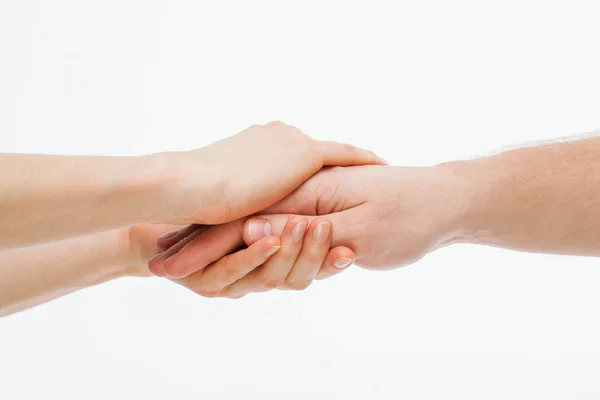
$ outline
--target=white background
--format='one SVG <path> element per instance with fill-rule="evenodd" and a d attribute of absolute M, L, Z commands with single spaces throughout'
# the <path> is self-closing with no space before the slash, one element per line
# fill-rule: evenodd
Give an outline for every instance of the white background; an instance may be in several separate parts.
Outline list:
<path fill-rule="evenodd" d="M 600 27 L 597 2 L 553 1 L 362 1 L 238 1 L 0 1 L 0 151 L 128 155 L 203 146 L 251 125 L 277 119 L 296 125 L 314 137 L 348 142 L 370 148 L 394 164 L 423 165 L 482 154 L 506 145 L 587 132 L 600 128 Z M 600 267 L 597 259 L 536 255 L 472 246 L 456 246 L 434 253 L 413 266 L 382 274 L 354 268 L 334 279 L 316 284 L 303 293 L 273 292 L 236 301 L 204 299 L 159 279 L 124 279 L 73 294 L 52 303 L 0 320 L 0 399 L 64 398 L 289 399 L 532 399 L 600 399 Z"/>

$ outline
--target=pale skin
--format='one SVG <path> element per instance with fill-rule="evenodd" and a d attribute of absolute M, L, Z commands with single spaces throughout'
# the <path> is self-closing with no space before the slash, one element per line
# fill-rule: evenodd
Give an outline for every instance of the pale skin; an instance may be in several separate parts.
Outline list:
<path fill-rule="evenodd" d="M 152 277 L 147 265 L 148 261 L 167 247 L 176 245 L 178 238 L 161 239 L 162 247 L 157 245 L 158 236 L 181 228 L 181 226 L 154 224 L 144 224 L 23 248 L 7 250 L 1 253 L 3 262 L 0 271 L 0 317 L 12 314 L 52 300 L 78 290 L 123 277 Z M 247 248 L 224 257 L 206 267 L 202 279 L 197 275 L 193 283 L 185 279 L 171 279 L 176 283 L 209 297 L 212 290 L 222 290 L 250 271 L 261 265 L 282 270 L 295 268 L 295 261 L 288 261 L 284 258 L 274 258 L 279 254 L 294 254 L 302 247 L 301 255 L 319 254 L 319 270 L 331 275 L 343 270 L 334 262 L 339 259 L 346 260 L 348 266 L 354 258 L 354 252 L 344 247 L 338 247 L 330 250 L 330 234 L 323 244 L 316 244 L 291 234 L 263 237 Z M 222 226 L 220 234 L 241 240 L 241 230 L 245 220 L 239 220 Z M 279 250 L 269 256 L 266 252 L 274 246 Z M 298 218 L 297 222 L 302 223 L 306 219 Z M 218 246 L 213 251 L 221 251 Z"/>
<path fill-rule="evenodd" d="M 238 298 L 250 293 L 274 289 L 304 289 L 315 279 L 327 278 L 346 269 L 347 265 L 336 269 L 339 259 L 349 258 L 362 267 L 372 269 L 389 269 L 413 263 L 435 249 L 455 243 L 471 243 L 489 245 L 524 251 L 596 256 L 600 255 L 600 144 L 600 138 L 592 138 L 520 149 L 480 159 L 445 163 L 431 167 L 402 167 L 372 166 L 325 169 L 306 181 L 286 197 L 261 211 L 260 215 L 213 227 L 187 226 L 174 236 L 160 238 L 154 243 L 159 232 L 153 232 L 147 241 L 150 250 L 138 259 L 138 266 L 151 257 L 150 270 L 159 276 L 166 276 L 202 295 Z M 237 248 L 244 241 L 248 246 L 247 253 L 266 240 L 280 249 L 268 258 L 259 259 L 260 250 L 252 257 L 239 257 L 227 247 Z M 310 242 L 316 222 L 331 222 L 328 239 L 323 243 Z M 294 226 L 303 221 L 310 223 L 301 246 L 292 244 L 291 233 Z M 16 250 L 13 265 L 27 265 L 31 252 Z M 117 276 L 140 275 L 144 267 L 131 272 L 125 266 Z M 105 278 L 110 280 L 115 263 L 103 270 Z M 78 245 L 83 248 L 92 245 L 80 237 Z M 168 229 L 163 226 L 149 225 L 152 230 Z M 138 225 L 132 232 L 149 229 Z M 119 236 L 133 238 L 136 233 Z"/>
<path fill-rule="evenodd" d="M 277 235 L 289 219 L 299 214 L 311 218 L 326 216 L 335 226 L 332 246 L 346 246 L 356 253 L 356 264 L 367 269 L 389 269 L 411 264 L 436 249 L 456 243 L 469 243 L 495 246 L 522 251 L 575 255 L 600 256 L 600 141 L 599 137 L 580 140 L 519 149 L 480 159 L 452 162 L 430 167 L 403 167 L 373 166 L 327 169 L 317 174 L 284 199 L 246 222 L 243 235 L 247 244 L 254 243 L 263 224 L 269 223 L 271 234 Z M 263 291 L 273 286 L 273 276 L 258 268 L 221 294 L 226 297 L 239 297 L 251 292 Z M 175 265 L 169 265 L 194 275 L 204 264 L 197 261 L 202 239 L 198 238 L 179 251 Z M 327 272 L 322 271 L 318 278 L 328 277 Z"/>
<path fill-rule="evenodd" d="M 197 150 L 155 154 L 139 157 L 91 157 L 36 155 L 0 154 L 0 249 L 40 243 L 147 222 L 219 224 L 233 221 L 261 210 L 279 201 L 325 165 L 385 164 L 372 152 L 341 143 L 318 141 L 306 136 L 296 128 L 276 121 L 265 125 L 253 126 L 233 136 Z"/>
<path fill-rule="evenodd" d="M 297 254 L 300 268 L 303 260 L 310 255 L 325 270 L 339 265 L 341 259 L 348 265 L 354 260 L 354 252 L 342 246 L 330 250 L 331 224 L 325 218 L 308 226 L 307 218 L 297 218 L 288 235 L 262 237 L 246 249 L 234 251 L 244 244 L 241 235 L 244 220 L 240 218 L 260 210 L 284 197 L 325 165 L 385 164 L 385 162 L 369 151 L 338 143 L 314 141 L 294 127 L 277 122 L 253 126 L 232 137 L 198 150 L 176 153 L 164 153 L 141 157 L 81 157 L 5 154 L 0 157 L 0 248 L 4 248 L 0 278 L 0 316 L 21 310 L 85 287 L 123 276 L 150 276 L 146 264 L 152 256 L 177 244 L 181 238 L 176 235 L 164 238 L 157 246 L 157 236 L 182 227 L 163 224 L 142 224 L 142 222 L 197 223 L 223 224 L 208 231 L 209 236 L 219 234 L 207 254 L 204 279 L 194 279 L 194 285 L 202 285 L 197 291 L 201 294 L 208 281 L 212 291 L 232 284 L 242 272 L 266 263 L 279 249 L 284 257 L 273 257 L 275 261 L 289 269 L 295 266 L 296 257 L 290 258 L 289 254 Z M 305 241 L 305 231 L 313 233 L 317 230 L 322 233 L 318 242 Z M 185 286 L 190 286 L 188 277 L 171 274 L 170 278 Z M 206 228 L 193 227 L 196 235 Z"/>

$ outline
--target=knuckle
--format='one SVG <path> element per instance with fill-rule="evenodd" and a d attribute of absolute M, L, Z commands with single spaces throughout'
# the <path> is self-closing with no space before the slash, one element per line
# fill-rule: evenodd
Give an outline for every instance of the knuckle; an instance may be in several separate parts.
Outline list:
<path fill-rule="evenodd" d="M 286 126 L 287 125 L 283 122 L 279 120 L 273 120 L 266 124 L 266 126 L 271 127 L 273 128 Z"/>
<path fill-rule="evenodd" d="M 226 265 L 223 272 L 225 276 L 229 281 L 233 280 L 237 280 L 241 278 L 243 275 L 241 271 L 240 270 L 239 266 L 233 265 Z"/>
<path fill-rule="evenodd" d="M 305 141 L 308 139 L 312 139 L 296 126 L 288 124 L 285 124 L 281 123 L 284 124 L 279 126 L 285 127 L 285 134 L 292 136 L 301 141 L 303 140 Z"/>
<path fill-rule="evenodd" d="M 326 253 L 325 255 L 321 254 L 321 253 L 320 249 L 316 247 L 318 246 L 322 246 L 320 247 L 324 246 L 316 243 L 313 243 L 313 248 L 306 252 L 305 255 L 307 263 L 309 263 L 315 266 L 319 265 L 320 266 L 323 262 L 326 256 Z"/>
<path fill-rule="evenodd" d="M 281 283 L 277 280 L 273 279 L 262 279 L 258 282 L 260 282 L 260 286 L 265 289 L 274 289 L 278 287 Z"/>
<path fill-rule="evenodd" d="M 270 275 L 267 273 L 263 273 L 258 275 L 258 282 L 261 288 L 266 289 L 273 289 L 277 288 L 283 284 L 284 283 L 284 279 Z"/>

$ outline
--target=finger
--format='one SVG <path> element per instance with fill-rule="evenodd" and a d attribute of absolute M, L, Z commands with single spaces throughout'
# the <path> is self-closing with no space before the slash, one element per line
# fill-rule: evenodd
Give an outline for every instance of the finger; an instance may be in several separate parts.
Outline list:
<path fill-rule="evenodd" d="M 170 231 L 163 234 L 157 238 L 157 246 L 160 252 L 163 252 L 167 250 L 171 247 L 190 235 L 200 228 L 205 230 L 209 227 L 203 225 L 199 225 L 193 224 L 179 229 Z"/>
<path fill-rule="evenodd" d="M 332 239 L 332 246 L 348 245 L 355 236 L 355 233 L 360 224 L 365 224 L 364 218 L 357 207 L 348 210 L 336 213 L 328 214 L 324 216 L 333 223 L 334 229 Z M 288 220 L 296 215 L 292 214 L 273 214 L 271 215 L 262 215 L 248 219 L 243 228 L 243 234 L 244 242 L 248 245 L 265 236 L 255 233 L 260 231 L 260 227 L 268 222 L 271 235 L 280 237 Z M 308 220 L 309 224 L 320 216 L 305 216 Z M 254 233 L 250 236 L 250 228 Z"/>
<path fill-rule="evenodd" d="M 214 226 L 199 235 L 172 254 L 170 254 L 164 259 L 163 264 L 164 269 L 168 277 L 173 278 L 182 278 L 204 268 L 243 245 L 242 230 L 244 220 L 238 220 L 230 223 Z"/>
<path fill-rule="evenodd" d="M 371 151 L 353 146 L 352 145 L 329 141 L 318 141 L 318 151 L 322 158 L 324 166 L 341 166 L 364 165 L 370 164 L 383 165 L 389 165 L 385 160 Z"/>
<path fill-rule="evenodd" d="M 287 277 L 282 288 L 293 290 L 303 290 L 309 287 L 312 282 L 319 271 L 329 251 L 331 240 L 332 227 L 330 221 L 324 218 L 317 218 L 311 222 L 305 236 L 303 246 L 294 266 Z"/>
<path fill-rule="evenodd" d="M 339 246 L 330 250 L 327 256 L 315 278 L 315 279 L 319 280 L 328 278 L 342 272 L 352 265 L 356 256 L 352 250 L 343 246 Z"/>
<path fill-rule="evenodd" d="M 167 273 L 164 267 L 164 261 L 184 248 L 188 244 L 208 230 L 200 228 L 194 231 L 188 236 L 182 239 L 178 242 L 165 251 L 158 254 L 148 261 L 148 266 L 149 270 L 155 275 L 161 277 L 166 277 Z"/>
<path fill-rule="evenodd" d="M 282 248 L 262 266 L 254 270 L 243 278 L 233 283 L 226 291 L 231 295 L 238 296 L 253 292 L 262 292 L 270 290 L 284 284 L 285 280 L 292 269 L 303 246 L 303 240 L 308 224 L 307 217 L 297 216 L 289 219 L 281 236 L 281 244 Z"/>
<path fill-rule="evenodd" d="M 273 236 L 268 236 L 258 241 L 246 249 L 228 255 L 220 259 L 203 270 L 194 273 L 186 278 L 178 281 L 197 293 L 206 297 L 214 297 L 218 296 L 227 297 L 242 297 L 240 296 L 230 296 L 222 290 L 242 278 L 259 266 L 265 263 L 271 257 L 278 252 L 281 246 L 281 240 Z"/>
<path fill-rule="evenodd" d="M 244 225 L 242 232 L 244 242 L 248 245 L 266 236 L 271 235 L 279 237 L 283 234 L 284 229 L 290 218 L 294 218 L 294 215 L 280 214 L 282 215 L 272 215 L 267 217 L 269 218 L 256 217 L 249 219 Z"/>

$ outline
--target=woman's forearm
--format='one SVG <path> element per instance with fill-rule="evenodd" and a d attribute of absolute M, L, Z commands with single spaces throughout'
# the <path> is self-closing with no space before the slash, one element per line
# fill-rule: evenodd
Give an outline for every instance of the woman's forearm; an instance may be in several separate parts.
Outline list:
<path fill-rule="evenodd" d="M 162 218 L 161 210 L 168 209 L 169 166 L 165 155 L 158 155 L 139 157 L 94 157 L 39 155 L 0 154 L 0 249 L 51 241 L 81 234 L 95 232 L 146 221 L 155 221 Z"/>
<path fill-rule="evenodd" d="M 447 164 L 467 183 L 464 199 L 469 205 L 462 231 L 466 233 L 467 241 L 526 251 L 600 256 L 600 136 L 519 149 L 484 158 Z"/>
<path fill-rule="evenodd" d="M 0 316 L 11 314 L 51 300 L 80 289 L 102 283 L 115 278 L 126 276 L 149 276 L 149 271 L 138 255 L 131 251 L 127 229 L 118 229 L 45 244 L 1 252 L 2 264 L 0 268 Z"/>
<path fill-rule="evenodd" d="M 144 222 L 157 222 L 215 224 L 229 222 L 257 212 L 283 198 L 324 166 L 345 165 L 381 164 L 385 162 L 371 152 L 340 143 L 315 141 L 295 128 L 279 122 L 273 122 L 263 126 L 253 126 L 233 136 L 201 149 L 182 152 L 161 153 L 142 157 L 91 157 L 0 154 L 0 248 L 16 247 Z"/>

